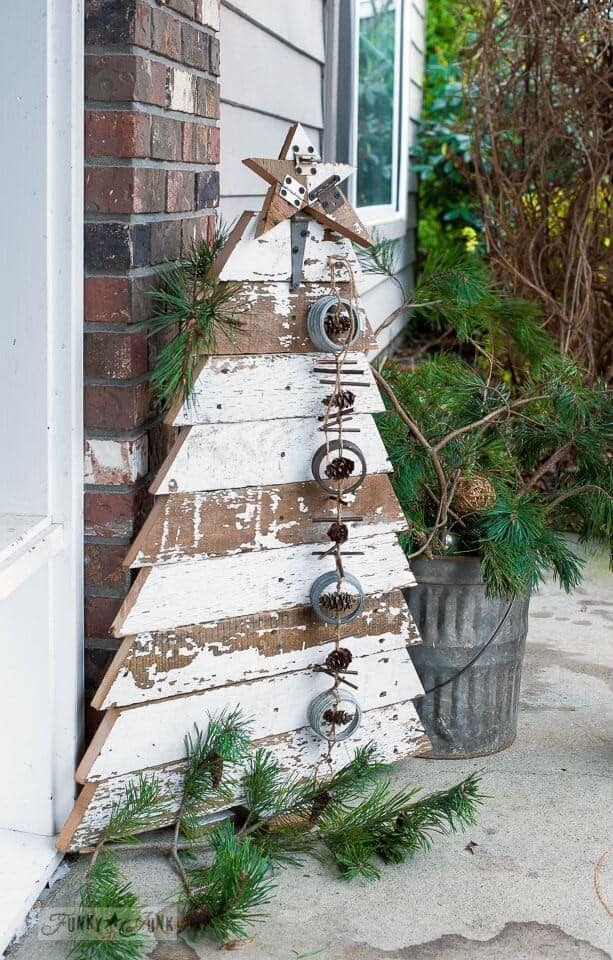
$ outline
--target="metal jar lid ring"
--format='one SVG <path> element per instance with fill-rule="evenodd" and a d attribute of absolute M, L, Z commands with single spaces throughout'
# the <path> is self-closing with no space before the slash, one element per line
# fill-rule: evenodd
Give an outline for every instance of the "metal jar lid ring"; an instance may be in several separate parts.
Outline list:
<path fill-rule="evenodd" d="M 340 299 L 335 296 L 327 296 L 314 301 L 309 310 L 307 321 L 307 332 L 315 347 L 319 350 L 325 352 L 340 353 L 356 342 L 361 332 L 360 317 L 353 304 L 348 299 Z M 342 309 L 351 320 L 351 326 L 348 337 L 339 342 L 331 338 L 326 331 L 325 325 L 328 318 L 333 319 L 335 313 L 339 314 Z"/>
<path fill-rule="evenodd" d="M 313 583 L 310 593 L 310 602 L 318 618 L 329 624 L 345 624 L 354 620 L 362 611 L 364 604 L 364 591 L 358 579 L 350 573 L 344 573 L 343 582 L 353 587 L 356 592 L 356 605 L 354 609 L 339 617 L 337 613 L 325 610 L 321 603 L 321 596 L 333 585 L 338 584 L 338 574 L 334 571 L 329 571 L 320 575 Z"/>
<path fill-rule="evenodd" d="M 321 467 L 329 452 L 341 449 L 341 442 L 336 439 L 326 444 L 322 444 L 317 450 L 313 457 L 311 467 L 313 477 L 321 487 L 329 493 L 338 493 L 338 481 L 329 480 L 321 474 Z M 351 493 L 363 483 L 367 470 L 365 458 L 359 447 L 354 443 L 343 440 L 342 445 L 343 456 L 347 453 L 355 455 L 350 459 L 355 459 L 360 467 L 359 472 L 356 476 L 352 476 L 342 488 L 343 494 Z"/>
<path fill-rule="evenodd" d="M 314 698 L 311 702 L 308 709 L 308 721 L 313 730 L 320 736 L 330 742 L 337 742 L 345 740 L 352 736 L 361 724 L 362 712 L 357 699 L 349 692 L 335 692 L 331 690 L 326 690 Z M 348 706 L 353 714 L 351 721 L 346 725 L 341 727 L 330 724 L 324 719 L 324 715 L 328 709 L 340 708 Z"/>

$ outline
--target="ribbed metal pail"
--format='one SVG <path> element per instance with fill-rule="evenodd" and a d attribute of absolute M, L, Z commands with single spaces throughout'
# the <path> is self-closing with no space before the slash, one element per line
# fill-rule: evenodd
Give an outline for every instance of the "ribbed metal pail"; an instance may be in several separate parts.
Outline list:
<path fill-rule="evenodd" d="M 414 702 L 432 744 L 432 751 L 425 755 L 433 758 L 472 757 L 495 753 L 509 746 L 516 737 L 521 670 L 527 634 L 529 598 L 517 597 L 503 626 L 494 640 L 474 664 L 455 680 Z M 419 585 L 404 592 L 424 643 L 411 647 L 411 657 L 426 691 L 449 678 L 470 662 L 492 635 L 508 607 L 508 601 L 486 599 L 478 558 L 450 557 L 431 560 L 416 558 L 410 563 Z"/>

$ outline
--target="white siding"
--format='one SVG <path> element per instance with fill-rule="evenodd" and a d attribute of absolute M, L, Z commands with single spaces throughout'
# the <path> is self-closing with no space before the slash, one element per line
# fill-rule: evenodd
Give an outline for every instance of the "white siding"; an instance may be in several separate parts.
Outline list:
<path fill-rule="evenodd" d="M 289 3 L 285 0 L 222 0 L 221 30 L 221 213 L 224 220 L 231 223 L 244 209 L 259 209 L 265 195 L 266 183 L 241 163 L 246 156 L 274 156 L 280 147 L 290 122 L 300 121 L 316 145 L 321 146 L 324 123 L 324 30 L 325 0 L 303 0 L 299 3 Z M 405 0 L 408 38 L 406 92 L 406 103 L 409 114 L 409 144 L 413 143 L 421 106 L 424 60 L 425 0 Z M 398 238 L 398 272 L 412 284 L 415 258 L 416 186 L 414 177 L 409 176 L 409 194 L 406 219 L 382 226 L 381 231 Z M 363 285 L 372 326 L 376 329 L 398 302 L 397 287 L 390 281 L 367 275 Z M 383 349 L 400 331 L 399 324 L 382 332 L 379 343 Z"/>

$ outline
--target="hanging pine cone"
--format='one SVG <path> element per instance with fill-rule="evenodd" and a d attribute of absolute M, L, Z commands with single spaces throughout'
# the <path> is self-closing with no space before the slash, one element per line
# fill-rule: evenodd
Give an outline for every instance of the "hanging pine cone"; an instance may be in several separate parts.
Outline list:
<path fill-rule="evenodd" d="M 315 796 L 310 814 L 309 815 L 309 820 L 312 824 L 319 818 L 329 804 L 331 799 L 331 795 L 329 791 L 325 790 Z"/>
<path fill-rule="evenodd" d="M 337 707 L 331 707 L 323 713 L 323 719 L 328 723 L 335 726 L 346 726 L 354 719 L 353 715 Z"/>
<path fill-rule="evenodd" d="M 341 308 L 337 307 L 333 313 L 328 313 L 324 321 L 324 329 L 329 338 L 333 339 L 337 339 L 347 334 L 351 331 L 353 324 L 352 317 L 346 312 L 345 308 Z"/>
<path fill-rule="evenodd" d="M 344 410 L 352 407 L 355 402 L 356 396 L 350 389 L 343 389 L 342 390 L 336 391 L 329 395 L 322 401 L 326 407 L 330 408 L 333 407 Z"/>
<path fill-rule="evenodd" d="M 482 474 L 475 474 L 469 477 L 461 477 L 457 484 L 452 502 L 453 509 L 459 516 L 464 517 L 485 510 L 493 505 L 496 499 L 494 487 L 486 476 Z"/>
<path fill-rule="evenodd" d="M 342 456 L 337 456 L 325 467 L 325 477 L 330 480 L 343 480 L 349 478 L 354 471 L 355 465 L 354 461 L 349 458 Z"/>
<path fill-rule="evenodd" d="M 211 783 L 213 788 L 217 788 L 221 782 L 224 770 L 224 762 L 223 757 L 215 753 L 214 753 L 209 756 L 208 760 L 211 772 Z"/>
<path fill-rule="evenodd" d="M 356 604 L 357 597 L 353 594 L 345 591 L 331 593 L 331 592 L 321 594 L 319 600 L 319 604 L 324 610 L 336 612 L 347 612 L 353 609 Z"/>
<path fill-rule="evenodd" d="M 349 533 L 347 525 L 343 523 L 335 521 L 330 526 L 327 531 L 327 535 L 330 540 L 338 544 L 346 543 Z"/>
<path fill-rule="evenodd" d="M 346 670 L 353 659 L 351 651 L 346 648 L 341 647 L 330 652 L 326 659 L 325 664 L 329 669 L 335 672 Z"/>

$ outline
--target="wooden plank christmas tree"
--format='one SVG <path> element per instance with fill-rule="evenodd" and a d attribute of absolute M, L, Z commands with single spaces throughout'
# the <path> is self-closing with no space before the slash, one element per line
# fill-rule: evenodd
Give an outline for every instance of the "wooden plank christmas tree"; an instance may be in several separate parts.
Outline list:
<path fill-rule="evenodd" d="M 391 468 L 372 415 L 384 409 L 365 354 L 376 345 L 357 291 L 359 267 L 351 241 L 369 245 L 369 235 L 338 186 L 350 168 L 321 161 L 300 125 L 293 125 L 277 160 L 252 159 L 244 161 L 271 184 L 260 216 L 244 214 L 215 265 L 219 282 L 236 284 L 230 308 L 243 323 L 232 355 L 210 356 L 201 365 L 190 397 L 178 399 L 166 418 L 181 431 L 152 486 L 156 504 L 125 560 L 139 572 L 112 629 L 123 642 L 92 703 L 106 714 L 76 773 L 83 789 L 57 844 L 61 850 L 82 849 L 96 842 L 112 808 L 142 771 L 154 769 L 171 796 L 180 796 L 186 733 L 220 710 L 238 707 L 249 720 L 252 740 L 270 748 L 288 769 L 307 772 L 323 761 L 334 769 L 346 763 L 358 746 L 374 741 L 385 760 L 400 759 L 429 748 L 412 700 L 423 692 L 407 649 L 419 640 L 401 591 L 414 582 L 396 535 L 405 521 L 387 475 Z"/>

